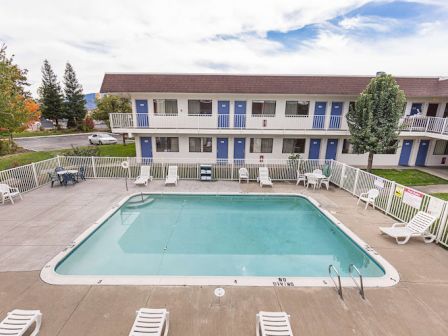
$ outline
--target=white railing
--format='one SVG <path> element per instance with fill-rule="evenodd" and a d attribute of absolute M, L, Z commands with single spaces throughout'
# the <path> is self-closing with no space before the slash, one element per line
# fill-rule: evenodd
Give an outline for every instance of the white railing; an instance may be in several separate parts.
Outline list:
<path fill-rule="evenodd" d="M 444 135 L 448 134 L 448 121 L 447 123 L 448 118 L 435 117 L 415 116 L 410 116 L 401 119 L 400 123 L 401 127 L 401 131 L 418 132 L 444 134 Z"/>
<path fill-rule="evenodd" d="M 212 165 L 213 178 L 217 180 L 238 181 L 238 170 L 243 167 L 248 169 L 251 180 L 256 180 L 259 167 L 268 167 L 270 176 L 275 181 L 296 181 L 298 169 L 303 173 L 323 168 L 325 164 L 330 166 L 331 175 L 330 180 L 335 185 L 358 197 L 362 193 L 376 187 L 381 192 L 375 202 L 375 206 L 386 214 L 406 223 L 420 210 L 425 211 L 434 210 L 434 203 L 440 204 L 440 215 L 436 223 L 432 226 L 431 231 L 437 238 L 436 242 L 448 246 L 448 203 L 430 195 L 411 190 L 419 193 L 422 197 L 420 206 L 416 208 L 403 201 L 403 186 L 393 181 L 382 178 L 362 170 L 334 160 L 266 160 L 262 162 L 255 160 L 222 161 L 197 159 L 182 159 L 144 160 L 133 157 L 83 157 L 59 156 L 54 158 L 7 170 L 0 171 L 0 183 L 5 183 L 12 187 L 17 187 L 22 192 L 26 192 L 47 184 L 50 180 L 49 175 L 56 167 L 61 166 L 67 169 L 78 169 L 84 166 L 86 178 L 135 178 L 139 173 L 141 164 L 151 164 L 151 175 L 156 179 L 165 179 L 169 165 L 177 165 L 180 179 L 189 180 L 200 180 L 200 164 L 208 164 Z M 127 161 L 130 169 L 125 169 L 121 166 L 123 161 Z"/>

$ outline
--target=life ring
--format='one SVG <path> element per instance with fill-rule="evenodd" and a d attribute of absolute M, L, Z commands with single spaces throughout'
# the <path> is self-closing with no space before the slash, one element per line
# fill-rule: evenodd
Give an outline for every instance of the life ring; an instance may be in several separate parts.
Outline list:
<path fill-rule="evenodd" d="M 127 161 L 123 161 L 121 164 L 122 168 L 127 169 L 129 168 L 129 162 Z"/>

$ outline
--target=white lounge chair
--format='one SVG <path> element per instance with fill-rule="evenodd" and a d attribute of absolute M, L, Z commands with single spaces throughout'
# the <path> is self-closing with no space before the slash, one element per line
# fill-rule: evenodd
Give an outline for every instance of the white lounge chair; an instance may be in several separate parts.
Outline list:
<path fill-rule="evenodd" d="M 143 185 L 147 186 L 148 182 L 153 180 L 153 178 L 150 174 L 150 171 L 151 167 L 146 165 L 142 165 L 140 169 L 140 174 L 136 179 L 134 182 L 136 185 Z"/>
<path fill-rule="evenodd" d="M 306 188 L 308 189 L 309 186 L 312 185 L 314 190 L 318 187 L 319 183 L 319 179 L 314 174 L 309 174 L 307 175 L 307 179 Z"/>
<path fill-rule="evenodd" d="M 137 311 L 137 315 L 131 330 L 129 336 L 145 336 L 143 335 L 152 336 L 165 336 L 168 334 L 169 324 L 169 312 L 165 309 L 154 309 L 142 308 Z"/>
<path fill-rule="evenodd" d="M 259 167 L 259 177 L 257 178 L 257 182 L 259 182 L 261 187 L 266 186 L 271 186 L 272 188 L 273 184 L 271 179 L 269 176 L 269 172 L 267 167 Z"/>
<path fill-rule="evenodd" d="M 302 183 L 303 181 L 304 186 L 306 186 L 306 183 L 307 179 L 306 175 L 300 172 L 300 170 L 297 170 L 297 180 L 296 185 L 299 185 L 301 181 Z"/>
<path fill-rule="evenodd" d="M 361 193 L 358 200 L 357 205 L 361 202 L 359 201 L 363 201 L 367 204 L 365 204 L 365 209 L 367 209 L 368 205 L 371 204 L 374 210 L 375 208 L 375 200 L 379 195 L 379 190 L 377 189 L 371 189 L 366 193 Z"/>
<path fill-rule="evenodd" d="M 0 184 L 0 195 L 2 200 L 2 204 L 4 204 L 6 200 L 10 200 L 13 205 L 14 203 L 14 198 L 16 197 L 20 197 L 20 199 L 23 199 L 18 188 L 14 188 L 10 187 L 6 184 Z"/>
<path fill-rule="evenodd" d="M 249 173 L 247 169 L 245 168 L 240 168 L 239 171 L 239 182 L 240 184 L 242 180 L 246 180 L 248 184 L 249 182 Z"/>
<path fill-rule="evenodd" d="M 407 223 L 395 223 L 390 227 L 380 227 L 380 229 L 383 233 L 395 238 L 398 244 L 406 244 L 411 237 L 422 237 L 426 243 L 432 243 L 436 237 L 428 231 L 432 224 L 436 221 L 436 217 L 422 211 L 420 211 Z"/>
<path fill-rule="evenodd" d="M 15 309 L 7 314 L 7 316 L 0 324 L 0 335 L 19 336 L 24 335 L 30 328 L 34 323 L 35 325 L 34 331 L 30 334 L 26 334 L 32 336 L 37 336 L 40 330 L 42 319 L 42 313 L 38 310 L 25 310 Z"/>
<path fill-rule="evenodd" d="M 266 312 L 260 311 L 256 316 L 256 335 L 259 336 L 293 336 L 293 335 L 290 323 L 290 315 L 284 312 Z"/>
<path fill-rule="evenodd" d="M 177 185 L 178 179 L 179 179 L 178 174 L 178 167 L 176 166 L 169 166 L 168 169 L 168 173 L 166 177 L 165 184 L 165 185 L 172 184 Z"/>

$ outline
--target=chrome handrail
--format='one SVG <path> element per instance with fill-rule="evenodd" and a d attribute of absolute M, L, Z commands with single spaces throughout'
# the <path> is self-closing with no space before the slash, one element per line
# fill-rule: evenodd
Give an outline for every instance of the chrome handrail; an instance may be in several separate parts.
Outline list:
<path fill-rule="evenodd" d="M 330 264 L 328 268 L 329 275 L 334 284 L 341 299 L 343 299 L 342 290 L 341 280 L 339 272 L 337 270 L 334 265 Z M 337 284 L 332 275 L 332 269 L 337 276 L 338 280 L 338 284 Z"/>
<path fill-rule="evenodd" d="M 349 267 L 349 273 L 352 279 L 358 288 L 359 290 L 359 292 L 362 298 L 365 299 L 364 289 L 363 284 L 363 277 L 361 273 L 357 267 L 354 264 L 350 264 Z M 353 270 L 354 270 L 357 272 L 360 279 L 360 283 L 358 285 L 358 283 L 353 276 Z"/>

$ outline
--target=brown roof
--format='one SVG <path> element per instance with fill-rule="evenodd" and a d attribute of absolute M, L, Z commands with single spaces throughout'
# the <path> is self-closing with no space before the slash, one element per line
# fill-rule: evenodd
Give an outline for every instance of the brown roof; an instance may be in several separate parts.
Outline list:
<path fill-rule="evenodd" d="M 216 93 L 249 94 L 308 94 L 341 95 L 358 95 L 366 86 L 372 77 L 366 76 L 299 76 L 277 75 L 237 75 L 193 74 L 105 74 L 100 92 L 105 93 L 157 92 L 178 93 Z M 408 97 L 437 97 L 441 96 L 448 97 L 448 80 L 440 80 L 436 77 L 431 78 L 425 77 L 396 77 L 398 83 Z"/>

